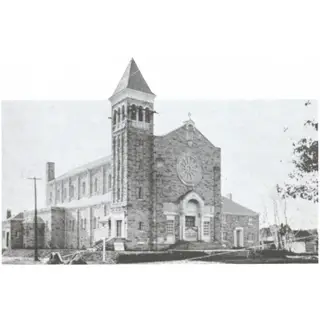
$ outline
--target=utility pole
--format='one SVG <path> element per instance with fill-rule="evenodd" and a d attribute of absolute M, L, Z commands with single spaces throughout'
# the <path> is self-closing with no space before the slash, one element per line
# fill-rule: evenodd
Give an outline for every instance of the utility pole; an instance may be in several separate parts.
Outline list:
<path fill-rule="evenodd" d="M 34 181 L 34 198 L 35 202 L 34 219 L 34 257 L 34 261 L 39 261 L 38 254 L 38 236 L 37 217 L 37 191 L 36 182 L 37 180 L 41 180 L 40 178 L 32 177 L 33 178 L 27 178 Z"/>

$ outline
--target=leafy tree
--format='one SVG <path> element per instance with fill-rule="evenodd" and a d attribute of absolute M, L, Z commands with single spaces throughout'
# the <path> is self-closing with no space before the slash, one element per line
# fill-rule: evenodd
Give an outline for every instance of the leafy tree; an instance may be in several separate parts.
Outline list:
<path fill-rule="evenodd" d="M 296 142 L 293 143 L 293 158 L 294 170 L 289 175 L 290 180 L 282 186 L 277 185 L 277 190 L 281 195 L 283 197 L 300 198 L 318 203 L 318 140 L 309 137 L 305 137 Z M 316 131 L 318 131 L 318 120 L 307 120 L 304 125 L 312 128 Z M 306 106 L 311 105 L 310 100 L 304 104 Z"/>

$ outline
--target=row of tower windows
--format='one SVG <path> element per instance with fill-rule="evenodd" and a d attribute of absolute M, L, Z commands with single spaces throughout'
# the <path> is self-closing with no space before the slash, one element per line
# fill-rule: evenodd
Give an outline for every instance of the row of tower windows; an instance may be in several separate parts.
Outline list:
<path fill-rule="evenodd" d="M 127 108 L 126 109 L 124 105 L 122 107 L 116 110 L 114 110 L 113 115 L 113 125 L 117 125 L 116 124 L 121 122 L 122 121 L 127 117 L 132 120 L 145 121 L 146 123 L 150 123 L 152 119 L 152 111 L 148 108 L 143 109 L 141 106 L 131 105 L 132 106 L 127 106 Z"/>

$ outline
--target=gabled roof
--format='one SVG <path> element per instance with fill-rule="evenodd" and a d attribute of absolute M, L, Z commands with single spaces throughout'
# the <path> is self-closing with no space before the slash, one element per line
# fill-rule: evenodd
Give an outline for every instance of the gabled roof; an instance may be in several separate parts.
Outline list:
<path fill-rule="evenodd" d="M 169 132 L 162 135 L 155 135 L 155 139 L 162 139 L 167 138 L 167 139 L 172 135 L 181 130 L 184 130 L 186 126 L 186 124 L 185 123 L 180 126 L 170 131 Z M 211 146 L 217 149 L 221 149 L 220 148 L 214 145 L 199 129 L 195 126 L 194 125 L 194 129 L 197 134 L 202 136 Z"/>
<path fill-rule="evenodd" d="M 148 85 L 144 79 L 136 63 L 132 57 L 118 85 L 113 94 L 114 95 L 127 88 L 146 93 L 153 94 Z"/>
<path fill-rule="evenodd" d="M 296 238 L 303 238 L 312 236 L 312 235 L 309 231 L 305 230 L 297 230 L 299 231 L 294 231 L 295 237 Z"/>
<path fill-rule="evenodd" d="M 87 170 L 90 170 L 108 163 L 111 163 L 112 157 L 113 156 L 108 156 L 101 158 L 91 162 L 75 168 L 58 177 L 51 181 L 55 181 L 64 179 L 68 177 L 70 177 L 83 172 Z"/>
<path fill-rule="evenodd" d="M 259 215 L 259 214 L 250 209 L 243 206 L 233 201 L 228 198 L 224 197 L 222 197 L 223 206 L 222 209 L 223 213 L 228 214 L 240 215 L 255 216 Z"/>

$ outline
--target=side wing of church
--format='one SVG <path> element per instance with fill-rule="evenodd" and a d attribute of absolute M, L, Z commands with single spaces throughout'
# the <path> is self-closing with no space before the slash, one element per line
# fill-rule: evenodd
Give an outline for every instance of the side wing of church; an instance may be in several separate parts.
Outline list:
<path fill-rule="evenodd" d="M 221 197 L 221 149 L 215 146 L 203 136 L 191 119 L 184 122 L 181 127 L 163 136 L 154 136 L 154 104 L 155 96 L 144 79 L 134 60 L 132 59 L 110 100 L 112 112 L 112 155 L 98 160 L 70 171 L 59 177 L 55 177 L 55 163 L 47 163 L 46 172 L 47 183 L 46 194 L 47 207 L 38 211 L 38 242 L 40 248 L 89 248 L 103 238 L 113 241 L 122 241 L 128 250 L 157 250 L 187 242 L 212 244 L 218 247 L 247 247 L 259 244 L 259 215 L 227 198 Z M 34 244 L 34 211 L 25 211 L 3 222 L 3 247 L 20 248 L 32 248 Z"/>

